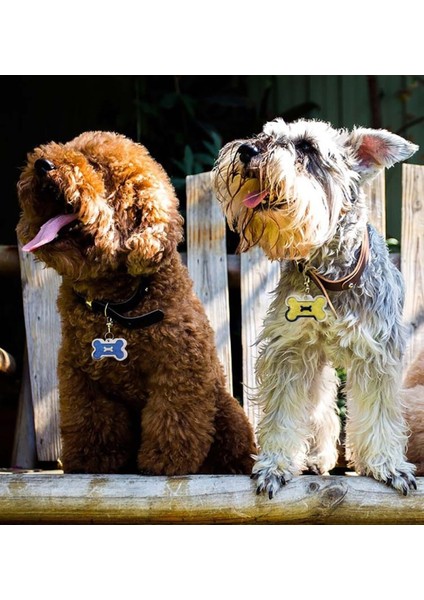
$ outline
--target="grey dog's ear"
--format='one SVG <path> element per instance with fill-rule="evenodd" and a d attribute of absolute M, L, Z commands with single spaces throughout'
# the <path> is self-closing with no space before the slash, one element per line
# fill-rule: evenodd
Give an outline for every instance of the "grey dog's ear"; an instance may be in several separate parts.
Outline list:
<path fill-rule="evenodd" d="M 407 159 L 417 151 L 419 147 L 401 137 L 386 130 L 382 129 L 354 128 L 352 132 L 347 135 L 346 145 L 350 147 L 353 152 L 353 156 L 355 161 L 354 170 L 358 171 L 365 180 L 375 175 L 381 168 L 390 168 L 396 163 Z"/>

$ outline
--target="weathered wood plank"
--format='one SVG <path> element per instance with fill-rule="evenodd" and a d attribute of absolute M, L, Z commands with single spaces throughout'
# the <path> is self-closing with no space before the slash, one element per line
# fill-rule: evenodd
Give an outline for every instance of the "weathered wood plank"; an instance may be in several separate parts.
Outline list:
<path fill-rule="evenodd" d="M 12 451 L 12 466 L 20 468 L 34 468 L 36 464 L 36 441 L 34 423 L 34 414 L 32 400 L 31 387 L 27 351 L 25 351 L 24 361 L 22 375 L 22 383 L 20 392 L 18 410 L 16 422 L 14 443 Z"/>
<path fill-rule="evenodd" d="M 33 401 L 36 438 L 37 456 L 40 461 L 55 461 L 60 457 L 61 445 L 59 431 L 59 414 L 57 368 L 57 360 L 61 331 L 60 320 L 56 307 L 56 302 L 60 278 L 54 270 L 43 266 L 41 262 L 36 262 L 31 254 L 20 252 L 21 275 L 22 279 L 24 316 L 25 320 L 32 395 Z"/>
<path fill-rule="evenodd" d="M 367 198 L 368 216 L 369 221 L 383 237 L 386 237 L 386 203 L 385 180 L 385 172 L 383 169 L 371 182 L 364 184 L 363 188 Z"/>
<path fill-rule="evenodd" d="M 405 368 L 409 365 L 418 351 L 424 347 L 424 166 L 408 164 L 404 164 L 402 174 L 402 233 L 401 256 L 401 270 L 405 280 L 406 292 L 404 315 L 404 319 L 409 331 L 408 345 L 405 356 Z"/>
<path fill-rule="evenodd" d="M 327 477 L 305 476 L 296 478 L 272 500 L 255 494 L 255 484 L 246 476 L 226 476 L 148 477 L 133 475 L 70 475 L 0 474 L 0 523 L 109 523 L 132 524 L 155 523 L 240 524 L 299 523 L 334 524 L 424 524 L 424 478 L 418 479 L 418 489 L 406 497 L 380 483 L 365 477 Z"/>
<path fill-rule="evenodd" d="M 255 247 L 241 255 L 241 284 L 242 330 L 244 399 L 243 404 L 246 413 L 255 431 L 260 419 L 260 407 L 249 398 L 256 387 L 255 366 L 257 355 L 256 341 L 262 328 L 263 321 L 272 298 L 271 292 L 276 288 L 279 276 L 279 262 L 270 262 L 259 247 Z"/>
<path fill-rule="evenodd" d="M 211 186 L 210 172 L 187 177 L 187 264 L 190 275 L 193 280 L 195 292 L 203 304 L 210 322 L 215 332 L 215 338 L 218 354 L 226 374 L 228 389 L 232 392 L 232 373 L 228 284 L 225 226 L 225 219 L 220 206 L 213 194 Z"/>

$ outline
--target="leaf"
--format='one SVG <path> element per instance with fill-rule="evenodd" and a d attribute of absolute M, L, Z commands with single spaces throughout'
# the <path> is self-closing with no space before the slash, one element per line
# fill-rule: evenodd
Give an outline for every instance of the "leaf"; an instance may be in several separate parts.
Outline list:
<path fill-rule="evenodd" d="M 221 147 L 221 145 L 216 146 L 210 142 L 206 141 L 204 141 L 203 144 L 212 156 L 216 157 Z"/>
<path fill-rule="evenodd" d="M 197 161 L 198 161 L 203 165 L 211 166 L 215 160 L 215 155 L 213 154 L 208 154 L 200 152 L 195 155 Z"/>
<path fill-rule="evenodd" d="M 220 134 L 211 128 L 207 133 L 211 139 L 203 141 L 203 146 L 207 149 L 214 160 L 217 156 L 222 146 L 222 138 Z"/>
<path fill-rule="evenodd" d="M 211 129 L 210 134 L 215 145 L 221 148 L 222 144 L 222 137 L 219 133 L 214 130 L 212 130 Z"/>

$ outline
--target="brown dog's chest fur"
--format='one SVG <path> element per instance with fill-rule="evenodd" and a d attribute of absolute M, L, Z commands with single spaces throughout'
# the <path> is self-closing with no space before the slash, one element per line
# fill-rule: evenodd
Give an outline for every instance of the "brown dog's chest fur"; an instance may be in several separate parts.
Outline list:
<path fill-rule="evenodd" d="M 164 318 L 162 322 L 144 328 L 130 329 L 118 323 L 113 323 L 112 332 L 114 338 L 124 338 L 127 342 L 128 357 L 122 361 L 118 361 L 111 357 L 96 360 L 92 358 L 92 341 L 97 338 L 105 339 L 107 329 L 105 316 L 99 312 L 94 313 L 78 298 L 73 286 L 66 281 L 62 285 L 58 301 L 58 305 L 62 321 L 62 342 L 60 354 L 60 360 L 83 372 L 92 380 L 103 387 L 108 394 L 112 394 L 131 408 L 142 409 L 147 401 L 150 387 L 156 384 L 161 375 L 161 365 L 164 361 L 164 353 L 168 355 L 170 361 L 182 338 L 188 334 L 192 344 L 202 350 L 206 340 L 197 335 L 193 317 L 193 308 L 196 313 L 197 324 L 200 318 L 205 328 L 210 328 L 199 302 L 193 293 L 191 282 L 188 278 L 187 271 L 178 258 L 152 277 L 147 294 L 135 309 L 124 314 L 130 317 L 138 316 L 159 309 L 164 310 Z M 172 271 L 172 280 L 178 281 L 178 285 L 169 285 L 169 278 Z M 96 290 L 90 289 L 90 295 L 96 298 Z M 132 294 L 130 286 L 128 296 Z M 196 368 L 194 363 L 190 368 Z"/>
<path fill-rule="evenodd" d="M 115 338 L 126 338 L 128 356 L 124 361 L 118 361 L 112 357 L 108 357 L 98 360 L 92 359 L 92 341 L 97 338 L 105 339 L 107 330 L 105 317 L 101 314 L 94 314 L 90 310 L 73 299 L 68 300 L 74 304 L 74 309 L 68 310 L 68 323 L 64 323 L 62 344 L 60 354 L 60 359 L 71 361 L 76 369 L 80 370 L 104 389 L 105 393 L 114 395 L 117 400 L 124 401 L 130 408 L 143 409 L 148 393 L 141 394 L 140 381 L 146 381 L 147 373 L 146 364 L 148 357 L 144 360 L 137 350 L 141 347 L 147 348 L 151 344 L 148 333 L 144 331 L 132 331 L 126 330 L 118 324 L 113 324 L 112 332 Z"/>

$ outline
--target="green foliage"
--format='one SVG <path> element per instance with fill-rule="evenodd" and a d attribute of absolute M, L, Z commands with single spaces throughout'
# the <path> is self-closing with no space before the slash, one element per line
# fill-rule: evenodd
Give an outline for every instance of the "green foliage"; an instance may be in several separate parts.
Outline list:
<path fill-rule="evenodd" d="M 193 76 L 163 76 L 161 77 L 136 77 L 134 82 L 135 90 L 135 108 L 137 127 L 137 139 L 153 150 L 151 151 L 165 167 L 179 187 L 183 183 L 185 176 L 211 169 L 223 142 L 221 130 L 228 129 L 228 123 L 234 122 L 233 113 L 236 108 L 244 114 L 248 108 L 249 102 L 242 91 L 243 85 L 238 92 L 239 77 Z M 221 92 L 216 94 L 216 88 Z"/>
<path fill-rule="evenodd" d="M 388 247 L 389 253 L 400 253 L 400 242 L 398 239 L 394 238 L 389 238 L 385 240 Z"/>
<path fill-rule="evenodd" d="M 278 81 L 276 76 L 137 76 L 133 78 L 134 98 L 134 113 L 126 115 L 121 127 L 128 129 L 135 126 L 135 138 L 148 147 L 151 153 L 164 167 L 170 176 L 180 198 L 182 210 L 184 210 L 186 176 L 210 170 L 223 144 L 238 137 L 250 135 L 261 127 L 266 119 L 275 117 L 277 113 L 274 100 L 277 96 Z M 307 115 L 318 106 L 313 103 L 305 103 L 293 108 L 288 115 L 280 115 L 290 120 Z"/>
<path fill-rule="evenodd" d="M 184 146 L 184 154 L 182 160 L 173 159 L 173 163 L 185 177 L 172 177 L 173 184 L 178 189 L 185 185 L 185 178 L 187 175 L 199 173 L 204 171 L 208 171 L 212 168 L 218 153 L 222 146 L 222 138 L 215 130 L 209 130 L 206 133 L 209 138 L 201 141 L 203 147 L 203 151 L 195 153 L 189 144 Z"/>

